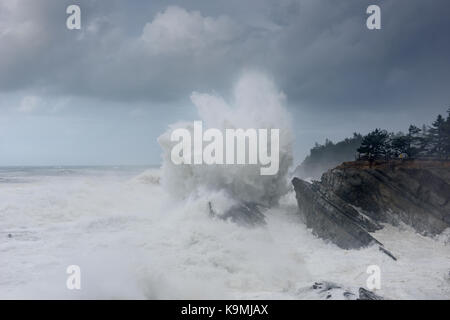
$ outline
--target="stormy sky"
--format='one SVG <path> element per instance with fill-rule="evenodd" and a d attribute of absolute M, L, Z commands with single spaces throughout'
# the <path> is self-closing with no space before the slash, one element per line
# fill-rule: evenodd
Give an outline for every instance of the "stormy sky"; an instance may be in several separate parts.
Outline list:
<path fill-rule="evenodd" d="M 189 98 L 193 91 L 219 94 L 226 98 L 240 74 L 248 70 L 257 70 L 268 75 L 285 94 L 293 120 L 296 140 L 295 151 L 296 162 L 301 161 L 315 142 L 323 142 L 327 137 L 335 141 L 351 135 L 355 131 L 365 133 L 378 126 L 394 131 L 405 130 L 410 123 L 420 125 L 431 122 L 438 113 L 444 113 L 450 104 L 450 2 L 446 0 L 277 0 L 185 0 L 181 1 L 97 0 L 1 0 L 0 5 L 0 165 L 48 165 L 159 164 L 161 151 L 155 139 L 172 123 L 178 120 L 196 120 L 196 112 Z M 371 4 L 380 5 L 382 15 L 382 30 L 366 29 L 366 9 Z M 81 7 L 81 30 L 67 30 L 66 25 L 66 7 L 74 3 Z"/>

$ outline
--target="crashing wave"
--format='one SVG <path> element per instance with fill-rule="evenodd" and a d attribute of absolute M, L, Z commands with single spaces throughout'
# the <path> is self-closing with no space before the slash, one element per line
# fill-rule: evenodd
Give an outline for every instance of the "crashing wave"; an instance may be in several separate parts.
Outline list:
<path fill-rule="evenodd" d="M 255 203 L 267 206 L 271 206 L 278 203 L 279 199 L 289 190 L 288 171 L 292 163 L 292 137 L 290 116 L 285 107 L 285 95 L 277 89 L 273 82 L 265 75 L 255 72 L 244 74 L 239 80 L 234 88 L 232 101 L 228 101 L 215 94 L 205 94 L 194 92 L 191 96 L 192 103 L 196 106 L 199 117 L 205 129 L 216 128 L 220 130 L 241 128 L 245 130 L 250 128 L 259 129 L 279 129 L 280 134 L 279 147 L 279 169 L 277 175 L 265 176 L 260 175 L 260 165 L 175 165 L 171 160 L 171 151 L 174 144 L 170 139 L 171 133 L 174 129 L 185 128 L 192 131 L 192 123 L 182 122 L 171 125 L 167 131 L 159 137 L 158 141 L 163 149 L 162 185 L 173 195 L 180 198 L 186 198 L 193 195 L 201 197 L 210 192 L 224 192 L 232 199 L 241 203 Z"/>

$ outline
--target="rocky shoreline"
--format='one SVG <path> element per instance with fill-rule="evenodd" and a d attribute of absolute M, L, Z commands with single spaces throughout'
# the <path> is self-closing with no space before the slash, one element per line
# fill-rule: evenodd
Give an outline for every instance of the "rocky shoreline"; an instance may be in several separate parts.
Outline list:
<path fill-rule="evenodd" d="M 382 228 L 385 223 L 396 225 L 404 223 L 412 227 L 419 233 L 432 236 L 439 234 L 450 227 L 450 161 L 400 161 L 382 162 L 371 165 L 363 160 L 355 162 L 347 162 L 323 174 L 321 180 L 312 183 L 296 178 L 292 180 L 296 194 L 299 210 L 306 224 L 317 236 L 331 241 L 343 249 L 352 249 L 364 247 L 375 244 L 380 246 L 380 250 L 395 258 L 371 233 Z"/>

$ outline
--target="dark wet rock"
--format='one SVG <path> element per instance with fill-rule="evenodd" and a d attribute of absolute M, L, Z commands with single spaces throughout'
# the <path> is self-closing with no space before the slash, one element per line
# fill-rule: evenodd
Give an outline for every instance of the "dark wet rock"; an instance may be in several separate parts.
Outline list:
<path fill-rule="evenodd" d="M 332 282 L 329 282 L 325 281 L 323 282 L 315 282 L 312 287 L 312 289 L 317 290 L 320 292 L 328 291 L 334 289 L 338 289 L 342 287 Z"/>
<path fill-rule="evenodd" d="M 215 211 L 211 202 L 208 203 L 210 215 L 217 217 L 224 220 L 229 220 L 233 222 L 247 227 L 251 227 L 265 225 L 266 223 L 264 214 L 261 211 L 263 207 L 255 203 L 245 202 L 234 205 L 222 214 L 219 214 Z"/>
<path fill-rule="evenodd" d="M 314 292 L 318 299 L 322 299 L 329 300 L 331 299 L 336 300 L 356 300 L 357 296 L 349 290 L 342 287 L 342 286 L 332 282 L 324 281 L 316 282 L 308 289 Z M 304 288 L 300 293 L 305 293 Z"/>
<path fill-rule="evenodd" d="M 363 247 L 379 242 L 368 233 L 372 231 L 380 227 L 363 216 L 356 210 L 338 199 L 331 200 L 335 197 L 331 193 L 327 194 L 321 192 L 318 184 L 311 184 L 300 179 L 294 178 L 292 182 L 294 186 L 300 211 L 303 215 L 307 226 L 313 230 L 314 234 L 324 239 L 330 240 L 341 248 L 350 249 Z"/>
<path fill-rule="evenodd" d="M 347 203 L 359 208 L 370 218 L 380 223 L 390 223 L 395 224 L 402 222 L 412 227 L 422 234 L 433 235 L 439 234 L 450 226 L 450 162 L 439 161 L 409 161 L 405 162 L 395 162 L 376 165 L 372 167 L 357 163 L 346 163 L 323 174 L 320 185 L 321 189 L 332 193 Z"/>
<path fill-rule="evenodd" d="M 358 300 L 384 300 L 384 298 L 372 292 L 361 287 L 360 289 L 359 287 L 359 296 Z"/>
<path fill-rule="evenodd" d="M 413 161 L 381 163 L 370 166 L 361 161 L 343 164 L 323 174 L 321 181 L 311 183 L 295 178 L 292 182 L 294 186 L 299 208 L 307 226 L 311 228 L 315 234 L 322 238 L 330 240 L 342 248 L 348 249 L 364 247 L 374 243 L 380 245 L 380 250 L 391 258 L 396 260 L 395 256 L 381 245 L 370 233 L 382 228 L 382 223 L 390 223 L 395 225 L 401 222 L 411 226 L 421 233 L 427 235 L 436 235 L 450 227 L 450 162 L 424 161 Z"/>
<path fill-rule="evenodd" d="M 379 250 L 387 255 L 395 261 L 397 261 L 397 258 L 389 251 L 382 246 L 379 246 Z"/>
<path fill-rule="evenodd" d="M 347 288 L 342 285 L 327 281 L 320 281 L 315 283 L 310 287 L 302 288 L 297 291 L 299 297 L 306 297 L 319 300 L 384 300 L 384 297 L 378 295 L 362 287 L 358 288 Z"/>
<path fill-rule="evenodd" d="M 350 300 L 354 300 L 356 296 L 355 294 L 349 291 L 344 291 L 343 295 L 346 299 Z"/>

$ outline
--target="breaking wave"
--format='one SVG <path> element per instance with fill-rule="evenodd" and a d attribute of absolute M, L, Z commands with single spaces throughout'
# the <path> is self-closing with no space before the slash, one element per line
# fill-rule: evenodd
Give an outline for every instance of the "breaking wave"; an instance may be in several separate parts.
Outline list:
<path fill-rule="evenodd" d="M 203 124 L 203 129 L 216 128 L 224 132 L 225 129 L 279 129 L 280 134 L 279 151 L 279 170 L 277 174 L 272 176 L 260 176 L 260 165 L 176 165 L 172 163 L 170 156 L 174 143 L 170 141 L 171 132 L 177 128 L 185 128 L 193 132 L 192 123 L 180 122 L 172 125 L 158 140 L 164 151 L 163 156 L 163 167 L 162 181 L 163 185 L 171 194 L 184 199 L 189 196 L 202 196 L 206 193 L 215 192 L 224 194 L 236 201 L 254 202 L 268 206 L 278 203 L 279 199 L 289 190 L 287 176 L 289 168 L 292 164 L 292 136 L 290 115 L 285 107 L 285 95 L 277 89 L 271 79 L 260 73 L 244 73 L 235 86 L 231 101 L 227 101 L 219 95 L 193 92 L 190 99 L 197 109 L 198 115 Z"/>

